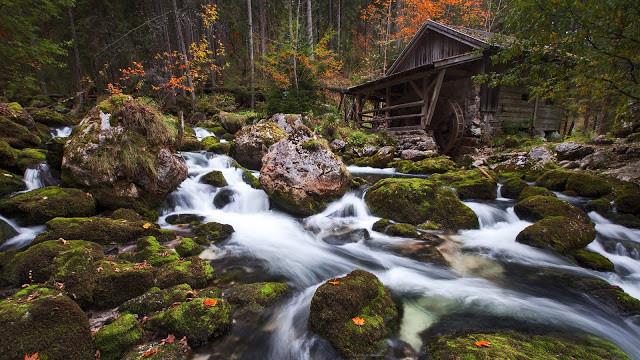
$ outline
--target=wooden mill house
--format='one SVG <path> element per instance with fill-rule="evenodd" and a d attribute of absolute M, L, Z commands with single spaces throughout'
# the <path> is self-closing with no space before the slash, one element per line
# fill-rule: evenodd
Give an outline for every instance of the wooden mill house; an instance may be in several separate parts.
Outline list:
<path fill-rule="evenodd" d="M 432 21 L 427 21 L 400 54 L 383 77 L 348 89 L 348 94 L 354 98 L 351 116 L 358 124 L 371 123 L 377 127 L 385 128 L 390 131 L 423 130 L 433 136 L 442 153 L 452 153 L 465 143 L 462 137 L 488 135 L 505 131 L 526 131 L 538 134 L 547 134 L 558 130 L 565 114 L 551 103 L 530 99 L 526 87 L 507 87 L 491 88 L 485 85 L 478 85 L 473 80 L 473 76 L 494 70 L 490 57 L 499 47 L 490 43 L 491 33 L 483 31 L 448 26 Z M 478 131 L 471 132 L 472 123 Z"/>

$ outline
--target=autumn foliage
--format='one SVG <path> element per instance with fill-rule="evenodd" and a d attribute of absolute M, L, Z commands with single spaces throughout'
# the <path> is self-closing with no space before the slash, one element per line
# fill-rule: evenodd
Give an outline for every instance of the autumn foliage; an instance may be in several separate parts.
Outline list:
<path fill-rule="evenodd" d="M 474 28 L 483 26 L 488 12 L 482 0 L 405 0 L 403 7 L 398 10 L 398 37 L 403 40 L 408 40 L 414 35 L 427 20 L 432 20 L 451 25 L 470 27 Z"/>

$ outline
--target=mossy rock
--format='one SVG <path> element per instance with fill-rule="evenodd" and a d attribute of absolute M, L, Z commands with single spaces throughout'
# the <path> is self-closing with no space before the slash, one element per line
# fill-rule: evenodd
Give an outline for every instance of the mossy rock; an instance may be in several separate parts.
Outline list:
<path fill-rule="evenodd" d="M 57 217 L 80 216 L 90 216 L 96 213 L 96 203 L 91 195 L 81 190 L 52 186 L 34 190 L 16 195 L 10 198 L 0 201 L 0 213 L 10 214 L 14 217 L 18 218 L 21 223 L 28 224 L 40 224 Z M 83 237 L 74 237 L 77 239 Z"/>
<path fill-rule="evenodd" d="M 123 360 L 187 360 L 191 358 L 191 348 L 186 344 L 175 341 L 172 344 L 165 341 L 157 341 L 139 345 L 124 355 Z"/>
<path fill-rule="evenodd" d="M 166 217 L 165 220 L 166 222 L 173 225 L 183 224 L 199 223 L 206 218 L 200 215 L 194 214 L 174 214 Z"/>
<path fill-rule="evenodd" d="M 14 171 L 24 172 L 26 169 L 35 167 L 43 163 L 47 160 L 47 151 L 42 149 L 27 148 L 17 152 L 17 158 L 15 164 L 12 168 Z"/>
<path fill-rule="evenodd" d="M 153 316 L 149 321 L 149 327 L 167 334 L 173 334 L 179 337 L 186 336 L 188 341 L 191 346 L 199 346 L 205 343 L 209 340 L 220 336 L 226 333 L 230 328 L 232 319 L 231 314 L 231 308 L 228 302 L 221 298 L 196 298 L 190 301 L 182 303 L 172 308 Z"/>
<path fill-rule="evenodd" d="M 394 163 L 394 166 L 398 172 L 410 174 L 436 174 L 445 173 L 454 170 L 456 167 L 456 163 L 446 156 L 438 156 L 440 157 L 429 158 L 418 161 L 401 160 Z"/>
<path fill-rule="evenodd" d="M 609 259 L 602 255 L 598 253 L 589 250 L 583 249 L 572 252 L 571 256 L 580 266 L 598 271 L 607 272 L 612 272 L 615 270 L 614 265 Z"/>
<path fill-rule="evenodd" d="M 95 336 L 95 343 L 97 348 L 100 352 L 100 360 L 116 360 L 121 359 L 123 354 L 129 349 L 141 341 L 143 334 L 143 330 L 134 315 L 130 314 L 123 314 L 113 322 L 99 329 Z"/>
<path fill-rule="evenodd" d="M 352 189 L 356 189 L 369 185 L 369 181 L 367 179 L 360 177 L 352 177 L 351 183 L 351 187 Z"/>
<path fill-rule="evenodd" d="M 18 149 L 22 149 L 30 147 L 37 147 L 42 145 L 42 140 L 37 135 L 24 125 L 15 122 L 4 116 L 0 115 L 0 139 L 4 140 L 12 147 Z"/>
<path fill-rule="evenodd" d="M 509 360 L 533 359 L 540 360 L 572 359 L 591 360 L 630 360 L 622 351 L 609 341 L 589 335 L 566 337 L 566 335 L 547 335 L 527 334 L 512 332 L 490 332 L 488 333 L 470 333 L 459 335 L 440 336 L 429 342 L 425 347 L 430 358 L 442 360 L 490 360 L 494 359 Z M 473 345 L 478 341 L 486 341 L 490 343 L 486 348 Z"/>
<path fill-rule="evenodd" d="M 534 196 L 539 196 L 556 197 L 555 193 L 554 193 L 550 190 L 546 188 L 538 186 L 526 186 L 521 192 L 517 198 L 519 201 Z"/>
<path fill-rule="evenodd" d="M 229 288 L 224 291 L 225 297 L 236 309 L 234 316 L 235 318 L 240 317 L 245 318 L 249 321 L 255 321 L 256 317 L 259 317 L 266 307 L 276 302 L 289 292 L 289 288 L 287 284 L 282 282 L 259 282 L 261 283 L 242 284 L 236 285 Z"/>
<path fill-rule="evenodd" d="M 627 214 L 640 215 L 640 186 L 630 183 L 625 183 L 625 185 L 616 190 L 615 203 L 616 210 L 621 213 Z"/>
<path fill-rule="evenodd" d="M 381 232 L 391 236 L 410 238 L 418 238 L 420 235 L 415 225 L 404 223 L 392 223 L 386 219 L 381 219 L 374 223 L 372 230 L 376 231 Z"/>
<path fill-rule="evenodd" d="M 262 189 L 259 179 L 255 176 L 247 169 L 242 168 L 242 178 L 245 183 L 249 185 L 253 188 L 256 189 Z"/>
<path fill-rule="evenodd" d="M 25 184 L 20 176 L 4 170 L 0 170 L 0 197 L 11 194 L 15 192 L 23 190 L 26 188 Z"/>
<path fill-rule="evenodd" d="M 398 311 L 388 291 L 373 274 L 360 270 L 355 270 L 346 276 L 324 284 L 317 289 L 312 300 L 308 324 L 310 330 L 328 340 L 345 358 L 352 359 L 383 353 L 387 345 L 385 340 L 396 325 L 398 318 Z M 358 325 L 351 319 L 356 318 L 363 319 L 364 323 Z"/>
<path fill-rule="evenodd" d="M 231 225 L 214 222 L 209 222 L 204 224 L 200 224 L 193 227 L 193 231 L 195 236 L 194 239 L 198 244 L 205 245 L 211 243 L 215 243 L 223 241 L 229 238 L 235 231 Z"/>
<path fill-rule="evenodd" d="M 179 260 L 179 254 L 174 250 L 161 245 L 155 236 L 147 236 L 140 238 L 137 242 L 137 249 L 133 258 L 139 262 L 146 261 L 153 266 L 159 266 Z"/>
<path fill-rule="evenodd" d="M 212 171 L 202 176 L 200 180 L 203 183 L 216 187 L 224 187 L 228 185 L 228 184 L 222 172 L 215 170 L 217 171 Z"/>
<path fill-rule="evenodd" d="M 197 243 L 191 238 L 182 238 L 178 244 L 175 249 L 178 254 L 182 257 L 187 257 L 199 255 L 205 249 L 201 245 Z"/>
<path fill-rule="evenodd" d="M 576 172 L 571 174 L 567 179 L 566 190 L 575 192 L 578 196 L 593 197 L 599 197 L 610 194 L 613 190 L 612 187 L 608 181 L 602 177 L 586 173 L 580 173 Z"/>
<path fill-rule="evenodd" d="M 17 253 L 11 257 L 4 269 L 3 276 L 8 282 L 14 285 L 18 285 L 33 282 L 45 282 L 51 278 L 58 270 L 63 271 L 67 266 L 67 262 L 89 259 L 94 260 L 100 259 L 104 256 L 102 246 L 91 242 L 76 240 L 64 241 L 52 240 L 30 246 L 25 250 Z"/>
<path fill-rule="evenodd" d="M 551 216 L 563 216 L 575 219 L 579 219 L 585 222 L 589 222 L 589 219 L 584 211 L 566 202 L 550 196 L 546 196 L 536 195 L 520 201 L 514 206 L 515 213 L 521 218 L 528 221 L 536 221 Z"/>
<path fill-rule="evenodd" d="M 589 201 L 586 205 L 586 211 L 595 211 L 603 215 L 607 214 L 611 211 L 612 207 L 612 203 L 613 203 L 611 199 L 607 197 L 596 199 Z M 640 197 L 639 195 L 638 201 L 640 201 Z"/>
<path fill-rule="evenodd" d="M 357 166 L 361 166 L 379 168 L 383 168 L 387 167 L 389 163 L 394 159 L 395 148 L 390 146 L 386 146 L 377 150 L 376 154 L 366 157 L 362 157 L 353 159 L 353 164 Z"/>
<path fill-rule="evenodd" d="M 13 296 L 0 301 L 0 338 L 0 359 L 5 360 L 23 359 L 27 354 L 39 353 L 41 359 L 56 360 L 83 360 L 95 358 L 95 349 L 87 316 L 74 301 L 57 290 L 32 285 L 20 291 Z"/>
<path fill-rule="evenodd" d="M 367 191 L 365 200 L 374 215 L 400 222 L 417 225 L 428 220 L 441 224 L 443 228 L 454 230 L 479 228 L 479 223 L 477 217 L 471 209 L 458 200 L 457 196 L 451 190 L 435 185 L 432 181 L 425 179 L 405 179 L 389 178 L 380 180 Z"/>
<path fill-rule="evenodd" d="M 495 200 L 497 193 L 497 183 L 493 180 L 486 177 L 480 170 L 476 169 L 472 170 L 449 172 L 442 174 L 434 174 L 431 179 L 435 182 L 441 185 L 455 188 L 460 199 L 472 199 Z"/>
<path fill-rule="evenodd" d="M 248 116 L 241 114 L 225 112 L 221 111 L 219 114 L 219 118 L 222 125 L 226 131 L 232 134 L 238 132 L 241 128 L 247 124 L 248 120 Z"/>
<path fill-rule="evenodd" d="M 566 188 L 567 181 L 572 172 L 562 169 L 554 169 L 546 172 L 537 178 L 536 183 L 538 185 L 554 191 L 564 191 Z"/>
<path fill-rule="evenodd" d="M 130 263 L 117 263 L 109 261 L 102 261 L 98 265 L 96 284 L 93 293 L 93 307 L 100 309 L 115 307 L 130 299 L 141 295 L 153 287 L 154 281 L 154 270 L 149 266 L 142 266 L 138 264 Z"/>
<path fill-rule="evenodd" d="M 181 284 L 163 290 L 156 287 L 152 288 L 144 294 L 126 301 L 119 307 L 119 311 L 124 312 L 128 312 L 144 316 L 168 308 L 173 304 L 179 302 L 183 302 L 190 298 L 194 297 L 195 292 L 192 289 L 188 284 Z"/>
<path fill-rule="evenodd" d="M 372 229 L 374 231 L 384 233 L 387 227 L 391 225 L 392 223 L 390 220 L 386 219 L 382 218 L 384 219 L 380 219 L 373 224 Z"/>
<path fill-rule="evenodd" d="M 190 135 L 185 135 L 180 139 L 180 143 L 178 147 L 178 151 L 191 152 L 203 150 L 203 143 L 196 138 L 194 134 L 188 134 Z"/>
<path fill-rule="evenodd" d="M 81 217 L 77 218 L 56 218 L 46 222 L 47 230 L 36 237 L 35 242 L 39 242 L 61 238 L 66 239 L 83 239 L 102 244 L 123 243 L 130 243 L 135 241 L 142 236 L 160 236 L 164 234 L 156 225 L 145 221 L 137 221 L 117 220 L 109 218 L 91 217 L 92 218 Z"/>
<path fill-rule="evenodd" d="M 583 221 L 578 218 L 573 218 L 562 216 L 548 216 L 521 231 L 516 237 L 516 241 L 525 244 L 535 247 L 550 249 L 563 254 L 583 248 L 593 241 L 596 234 L 594 225 L 592 223 Z"/>
<path fill-rule="evenodd" d="M 214 271 L 209 262 L 197 257 L 190 257 L 185 259 L 169 263 L 162 266 L 158 269 L 156 277 L 156 284 L 161 288 L 166 288 L 181 284 L 187 284 L 196 289 L 202 288 L 206 287 L 209 281 L 213 279 L 214 275 Z"/>
<path fill-rule="evenodd" d="M 0 138 L 0 167 L 7 169 L 15 169 L 16 165 L 17 158 L 20 151 L 14 148 L 4 140 Z"/>
<path fill-rule="evenodd" d="M 517 199 L 525 188 L 528 186 L 527 182 L 519 178 L 515 177 L 514 178 L 510 178 L 505 181 L 501 189 L 501 195 L 506 198 Z"/>
<path fill-rule="evenodd" d="M 111 216 L 109 216 L 113 219 L 119 220 L 134 221 L 139 221 L 143 220 L 143 217 L 134 210 L 132 209 L 123 208 L 119 208 L 112 212 Z"/>
<path fill-rule="evenodd" d="M 43 108 L 34 111 L 30 114 L 35 121 L 44 124 L 48 126 L 57 127 L 73 125 L 74 123 L 71 119 L 66 117 L 62 114 L 51 109 Z"/>

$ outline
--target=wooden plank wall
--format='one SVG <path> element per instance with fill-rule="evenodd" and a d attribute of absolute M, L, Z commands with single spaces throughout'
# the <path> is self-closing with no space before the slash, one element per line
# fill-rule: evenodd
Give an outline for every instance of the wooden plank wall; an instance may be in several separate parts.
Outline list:
<path fill-rule="evenodd" d="M 535 99 L 528 99 L 526 89 L 513 87 L 501 87 L 499 93 L 498 110 L 491 124 L 492 128 L 505 130 L 510 129 L 518 129 L 525 130 L 530 128 L 535 108 Z M 554 106 L 539 100 L 534 129 L 538 131 L 549 131 L 558 130 L 564 117 L 562 110 Z"/>
<path fill-rule="evenodd" d="M 471 47 L 460 42 L 432 31 L 426 31 L 422 38 L 418 40 L 415 46 L 406 55 L 403 60 L 393 72 L 396 73 L 412 69 L 416 67 L 432 63 L 435 61 L 451 57 L 452 56 L 468 53 L 473 50 Z"/>

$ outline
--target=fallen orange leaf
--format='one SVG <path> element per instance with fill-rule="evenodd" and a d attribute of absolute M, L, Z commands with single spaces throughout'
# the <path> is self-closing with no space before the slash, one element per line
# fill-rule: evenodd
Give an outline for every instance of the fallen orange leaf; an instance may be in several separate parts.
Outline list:
<path fill-rule="evenodd" d="M 328 281 L 328 283 L 335 286 L 340 285 L 341 281 L 340 283 L 340 280 L 330 280 L 332 281 Z"/>
<path fill-rule="evenodd" d="M 477 347 L 490 347 L 491 343 L 491 342 L 483 340 L 479 340 L 481 341 L 477 341 L 473 344 Z"/>
<path fill-rule="evenodd" d="M 218 301 L 217 299 L 211 298 L 206 298 L 205 300 L 204 298 L 203 304 L 209 307 L 215 307 L 217 305 Z"/>
<path fill-rule="evenodd" d="M 152 224 L 150 223 L 146 223 L 142 226 L 144 229 L 148 229 L 152 227 Z"/>
<path fill-rule="evenodd" d="M 166 339 L 162 340 L 166 343 L 169 344 L 173 344 L 175 341 L 175 336 L 173 334 L 169 334 Z"/>
<path fill-rule="evenodd" d="M 30 355 L 29 354 L 25 354 L 24 356 L 24 360 L 40 360 L 40 357 L 38 352 L 35 353 Z"/>
<path fill-rule="evenodd" d="M 154 355 L 158 352 L 158 348 L 154 347 L 149 349 L 143 353 L 143 357 L 148 358 L 146 357 L 150 357 Z"/>
<path fill-rule="evenodd" d="M 354 317 L 353 319 L 352 317 L 352 321 L 355 325 L 359 326 L 363 326 L 365 323 L 365 319 L 360 317 Z"/>

